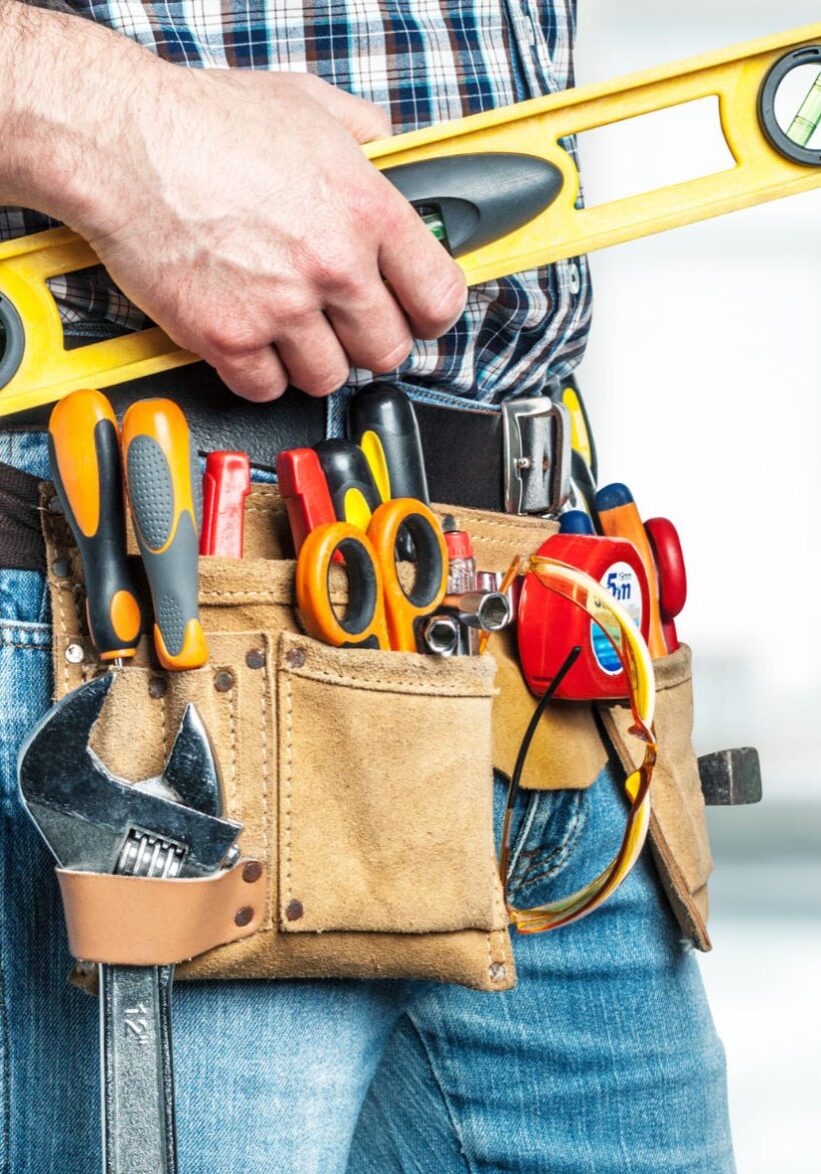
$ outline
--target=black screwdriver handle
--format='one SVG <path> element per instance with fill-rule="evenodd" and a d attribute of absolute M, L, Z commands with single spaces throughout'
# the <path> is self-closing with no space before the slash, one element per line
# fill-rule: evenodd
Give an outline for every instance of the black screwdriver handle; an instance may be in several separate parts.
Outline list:
<path fill-rule="evenodd" d="M 92 640 L 102 660 L 133 657 L 141 633 L 142 618 L 126 557 L 124 496 L 117 421 L 109 401 L 97 390 L 79 390 L 62 399 L 52 411 L 49 426 L 49 443 L 52 474 L 59 499 L 81 555 L 87 591 L 87 617 Z"/>

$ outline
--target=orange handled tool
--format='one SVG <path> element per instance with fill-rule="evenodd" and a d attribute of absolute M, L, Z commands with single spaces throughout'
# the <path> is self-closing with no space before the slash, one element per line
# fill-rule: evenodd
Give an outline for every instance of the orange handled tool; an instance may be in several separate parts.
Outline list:
<path fill-rule="evenodd" d="M 164 668 L 172 670 L 194 669 L 207 663 L 208 652 L 198 613 L 198 539 L 201 516 L 201 482 L 188 426 L 181 409 L 170 400 L 150 399 L 134 403 L 126 412 L 121 430 L 125 471 L 133 521 L 151 591 L 155 618 L 154 635 L 157 655 Z"/>
<path fill-rule="evenodd" d="M 627 539 L 634 545 L 639 554 L 647 576 L 649 591 L 649 618 L 648 647 L 653 658 L 664 657 L 668 651 L 662 625 L 659 600 L 659 583 L 655 563 L 646 533 L 633 497 L 628 487 L 620 483 L 614 483 L 598 490 L 595 502 L 602 531 L 605 536 Z"/>
<path fill-rule="evenodd" d="M 366 534 L 346 521 L 324 524 L 307 535 L 298 555 L 296 582 L 297 602 L 307 630 L 312 636 L 334 646 L 417 652 L 419 622 L 437 609 L 445 595 L 447 583 L 447 554 L 441 527 L 427 505 L 412 499 L 395 499 L 376 508 Z M 411 534 L 416 554 L 414 585 L 406 591 L 399 577 L 395 555 L 398 533 L 403 526 Z M 331 565 L 337 550 L 342 555 L 348 582 L 348 604 L 343 616 L 338 613 L 331 599 L 330 578 Z"/>
<path fill-rule="evenodd" d="M 49 426 L 49 442 L 52 473 L 59 500 L 76 541 L 83 563 L 87 595 L 86 609 L 90 634 L 100 657 L 105 661 L 133 657 L 140 636 L 142 619 L 126 557 L 125 516 L 118 426 L 112 407 L 104 395 L 94 390 L 78 390 L 59 402 L 52 411 Z"/>

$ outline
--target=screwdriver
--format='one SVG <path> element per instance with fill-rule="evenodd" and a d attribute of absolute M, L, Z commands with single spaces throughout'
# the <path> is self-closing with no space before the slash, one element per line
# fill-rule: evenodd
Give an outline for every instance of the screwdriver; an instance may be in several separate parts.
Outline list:
<path fill-rule="evenodd" d="M 102 661 L 117 661 L 134 656 L 142 628 L 142 617 L 127 560 L 124 498 L 118 428 L 114 412 L 107 398 L 96 390 L 76 390 L 54 406 L 49 423 L 49 444 L 52 472 L 57 494 L 78 547 L 83 565 L 87 593 L 86 610 L 90 636 Z"/>
<path fill-rule="evenodd" d="M 337 520 L 352 524 L 365 532 L 368 528 L 373 513 L 382 503 L 382 499 L 368 463 L 361 449 L 353 441 L 337 439 L 326 439 L 314 446 L 327 483 Z"/>
<path fill-rule="evenodd" d="M 395 498 L 410 498 L 430 504 L 424 458 L 419 428 L 412 402 L 405 392 L 389 384 L 376 382 L 356 394 L 350 402 L 349 415 L 350 438 L 363 450 L 383 501 Z"/>
<path fill-rule="evenodd" d="M 201 481 L 187 423 L 181 409 L 171 400 L 149 399 L 131 404 L 123 419 L 122 440 L 126 481 L 135 530 L 151 590 L 155 618 L 154 633 L 156 652 L 164 669 L 179 670 L 198 668 L 207 662 L 208 652 L 198 613 L 198 539 L 201 515 Z"/>
<path fill-rule="evenodd" d="M 620 537 L 631 541 L 638 551 L 647 576 L 650 608 L 648 643 L 651 656 L 655 658 L 666 656 L 668 650 L 662 627 L 659 599 L 659 585 L 656 567 L 648 539 L 632 494 L 625 484 L 613 483 L 599 490 L 596 495 L 596 507 L 603 534 L 610 537 Z"/>

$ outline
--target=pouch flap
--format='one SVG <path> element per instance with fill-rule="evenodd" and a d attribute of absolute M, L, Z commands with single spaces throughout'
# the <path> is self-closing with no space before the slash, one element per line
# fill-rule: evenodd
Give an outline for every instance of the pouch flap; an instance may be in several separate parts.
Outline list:
<path fill-rule="evenodd" d="M 490 657 L 450 659 L 331 648 L 305 637 L 282 633 L 279 644 L 278 685 L 280 768 L 280 930 L 287 932 L 346 930 L 411 933 L 473 929 L 500 929 L 506 922 L 496 868 L 492 829 L 490 705 L 495 667 Z"/>

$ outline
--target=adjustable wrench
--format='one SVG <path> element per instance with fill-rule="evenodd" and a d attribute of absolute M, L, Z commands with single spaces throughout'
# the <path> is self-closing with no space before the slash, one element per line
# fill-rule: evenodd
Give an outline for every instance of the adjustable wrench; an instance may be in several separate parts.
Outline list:
<path fill-rule="evenodd" d="M 89 738 L 115 677 L 110 672 L 78 688 L 52 708 L 28 737 L 19 754 L 18 777 L 24 805 L 60 867 L 78 871 L 105 872 L 152 877 L 199 877 L 212 875 L 236 861 L 241 824 L 221 819 L 221 788 L 218 770 L 205 728 L 194 705 L 187 706 L 162 775 L 132 784 L 113 775 L 90 747 Z M 100 966 L 100 1017 L 104 1147 L 104 1169 L 107 1174 L 172 1174 L 176 1171 L 170 1009 L 173 967 Z"/>

